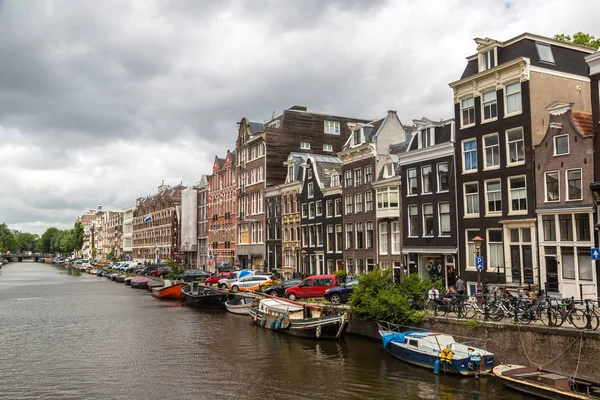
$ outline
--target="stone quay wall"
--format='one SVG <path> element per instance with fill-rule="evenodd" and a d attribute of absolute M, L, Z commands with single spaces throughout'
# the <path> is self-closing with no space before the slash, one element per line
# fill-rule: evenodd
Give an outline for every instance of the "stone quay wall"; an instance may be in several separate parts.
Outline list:
<path fill-rule="evenodd" d="M 429 330 L 454 336 L 456 341 L 466 343 L 494 353 L 496 364 L 515 364 L 529 366 L 540 366 L 545 369 L 571 376 L 583 377 L 594 380 L 600 380 L 600 331 L 588 332 L 574 329 L 552 328 L 535 325 L 518 325 L 510 323 L 486 322 L 479 320 L 461 320 L 449 318 L 436 317 L 414 327 L 406 327 L 405 331 L 417 328 Z M 347 333 L 356 335 L 380 341 L 376 323 L 364 321 L 351 314 Z"/>

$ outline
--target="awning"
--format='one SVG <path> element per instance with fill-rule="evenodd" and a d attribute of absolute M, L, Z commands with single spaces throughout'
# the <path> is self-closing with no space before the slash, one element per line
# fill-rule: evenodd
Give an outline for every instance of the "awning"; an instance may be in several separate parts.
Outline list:
<path fill-rule="evenodd" d="M 406 247 L 402 250 L 402 254 L 416 253 L 419 254 L 457 254 L 457 248 L 453 247 Z"/>

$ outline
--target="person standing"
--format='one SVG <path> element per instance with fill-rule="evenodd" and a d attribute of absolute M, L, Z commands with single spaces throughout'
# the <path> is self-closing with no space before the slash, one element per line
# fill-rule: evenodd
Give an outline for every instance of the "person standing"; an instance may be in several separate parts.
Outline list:
<path fill-rule="evenodd" d="M 435 286 L 434 286 L 429 290 L 428 295 L 428 299 L 431 301 L 435 301 L 439 300 L 439 292 Z"/>
<path fill-rule="evenodd" d="M 456 291 L 460 296 L 464 296 L 466 291 L 466 285 L 465 283 L 460 276 L 457 278 L 456 285 Z"/>

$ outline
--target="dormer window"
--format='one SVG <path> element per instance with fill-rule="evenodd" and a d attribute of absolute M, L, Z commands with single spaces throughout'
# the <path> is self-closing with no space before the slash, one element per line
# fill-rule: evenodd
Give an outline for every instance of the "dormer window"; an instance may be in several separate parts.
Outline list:
<path fill-rule="evenodd" d="M 550 63 L 555 63 L 552 51 L 551 46 L 546 44 L 540 43 L 536 43 L 536 46 L 540 60 L 540 61 Z"/>
<path fill-rule="evenodd" d="M 294 177 L 294 166 L 293 164 L 288 166 L 288 171 L 287 182 L 291 182 L 295 180 Z"/>
<path fill-rule="evenodd" d="M 360 145 L 361 143 L 361 129 L 356 129 L 358 130 L 353 131 L 353 145 L 356 146 Z"/>
<path fill-rule="evenodd" d="M 483 71 L 493 68 L 496 66 L 496 53 L 495 48 L 492 49 L 485 52 L 480 55 L 480 72 Z"/>
<path fill-rule="evenodd" d="M 430 128 L 425 128 L 427 129 L 424 129 L 419 132 L 420 136 L 419 148 L 425 148 L 434 145 L 434 129 Z"/>
<path fill-rule="evenodd" d="M 278 120 L 276 120 L 268 124 L 268 127 L 273 128 L 280 128 L 280 121 Z"/>
<path fill-rule="evenodd" d="M 384 166 L 384 178 L 394 177 L 394 171 L 393 164 L 391 163 L 389 163 Z"/>
<path fill-rule="evenodd" d="M 334 134 L 339 135 L 340 133 L 340 124 L 339 122 L 331 121 L 325 121 L 324 124 L 324 133 L 329 134 Z"/>
<path fill-rule="evenodd" d="M 335 187 L 340 186 L 340 176 L 336 174 L 332 175 L 331 176 L 330 185 L 331 187 Z"/>

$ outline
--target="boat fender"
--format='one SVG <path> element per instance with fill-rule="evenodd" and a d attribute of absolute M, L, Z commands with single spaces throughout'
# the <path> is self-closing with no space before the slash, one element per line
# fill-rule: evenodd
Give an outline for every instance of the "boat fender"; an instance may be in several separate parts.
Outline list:
<path fill-rule="evenodd" d="M 266 319 L 264 316 L 263 319 L 261 321 L 261 326 L 264 327 L 265 327 L 266 323 Z"/>
<path fill-rule="evenodd" d="M 453 353 L 451 349 L 447 347 L 445 347 L 441 352 L 439 358 L 440 356 L 440 361 L 447 362 L 449 363 L 452 362 Z"/>
<path fill-rule="evenodd" d="M 321 325 L 319 325 L 318 327 L 317 325 L 316 332 L 316 338 L 320 338 L 321 332 Z"/>
<path fill-rule="evenodd" d="M 271 320 L 270 329 L 274 329 L 276 324 L 276 320 L 273 320 L 272 322 Z"/>
<path fill-rule="evenodd" d="M 257 322 L 257 318 L 258 316 L 256 313 L 253 318 L 254 322 Z"/>
<path fill-rule="evenodd" d="M 281 320 L 277 320 L 276 330 L 277 329 L 281 329 L 282 324 L 282 320 L 280 319 Z"/>
<path fill-rule="evenodd" d="M 425 269 L 428 271 L 431 271 L 433 266 L 431 266 L 433 265 L 429 263 L 425 265 Z"/>
<path fill-rule="evenodd" d="M 434 362 L 434 374 L 439 374 L 440 368 L 440 364 L 441 364 L 439 359 L 436 359 Z"/>

